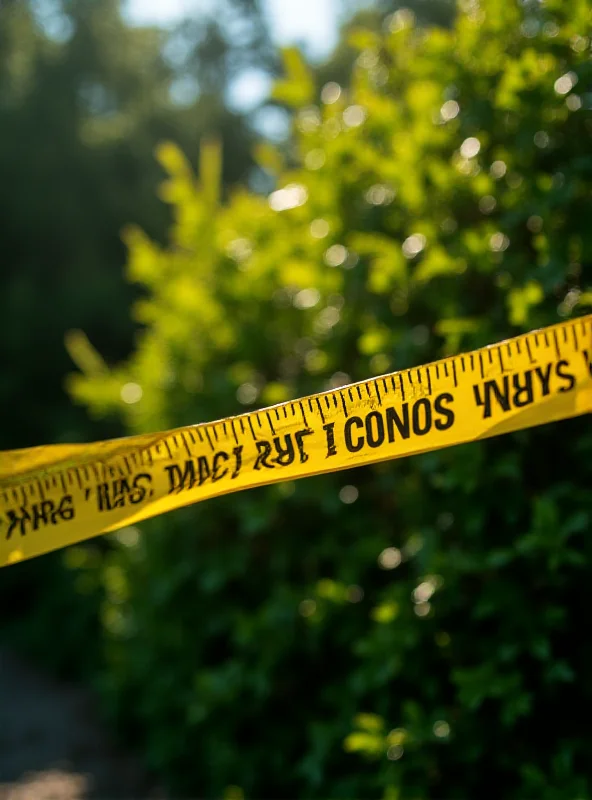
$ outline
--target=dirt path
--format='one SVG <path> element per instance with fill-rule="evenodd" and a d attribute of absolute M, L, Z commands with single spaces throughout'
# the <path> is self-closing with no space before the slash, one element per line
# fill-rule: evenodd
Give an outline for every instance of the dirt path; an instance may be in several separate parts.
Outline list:
<path fill-rule="evenodd" d="M 105 731 L 98 721 L 94 699 L 86 690 L 55 682 L 24 663 L 12 653 L 0 649 L 0 800 L 130 800 L 134 798 L 165 798 L 164 794 L 153 787 L 134 760 L 124 757 L 113 748 Z"/>

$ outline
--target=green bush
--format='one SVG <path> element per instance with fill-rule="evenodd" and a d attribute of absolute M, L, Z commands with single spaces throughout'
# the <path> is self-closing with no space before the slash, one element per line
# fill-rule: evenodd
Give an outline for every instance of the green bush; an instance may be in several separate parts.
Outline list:
<path fill-rule="evenodd" d="M 592 439 L 588 418 L 581 419 L 395 462 L 226 496 L 123 531 L 104 571 L 105 695 L 122 731 L 136 742 L 178 796 L 237 797 L 542 798 L 590 797 L 588 682 L 592 651 L 585 634 L 590 600 Z M 295 107 L 293 137 L 285 155 L 263 145 L 257 155 L 278 185 L 269 198 L 238 190 L 222 204 L 218 196 L 218 151 L 204 146 L 199 181 L 174 145 L 163 146 L 158 155 L 170 176 L 161 194 L 175 212 L 168 247 L 160 248 L 137 228 L 126 231 L 129 277 L 148 289 L 135 314 L 146 327 L 131 360 L 108 375 L 76 377 L 71 389 L 98 414 L 122 413 L 132 433 L 203 421 L 415 364 L 585 312 L 592 296 L 584 281 L 592 250 L 592 163 L 590 7 L 586 0 L 518 4 L 511 0 L 466 2 L 451 30 L 418 30 L 405 9 L 391 16 L 383 34 L 357 30 L 351 40 L 360 51 L 350 88 L 325 84 L 318 99 L 314 81 L 295 51 L 286 52 L 286 76 L 275 89 L 278 99 Z M 130 381 L 141 386 L 141 400 L 125 405 L 120 388 Z"/>

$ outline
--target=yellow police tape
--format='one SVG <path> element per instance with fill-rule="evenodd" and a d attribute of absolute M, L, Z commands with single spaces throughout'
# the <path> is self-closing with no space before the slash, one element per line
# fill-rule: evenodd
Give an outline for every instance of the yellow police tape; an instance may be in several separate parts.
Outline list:
<path fill-rule="evenodd" d="M 592 412 L 592 315 L 535 331 L 477 351 L 354 384 L 332 391 L 210 423 L 193 425 L 166 432 L 81 445 L 55 445 L 0 453 L 0 566 L 17 562 L 201 500 L 272 482 L 304 477 L 432 450 Z"/>

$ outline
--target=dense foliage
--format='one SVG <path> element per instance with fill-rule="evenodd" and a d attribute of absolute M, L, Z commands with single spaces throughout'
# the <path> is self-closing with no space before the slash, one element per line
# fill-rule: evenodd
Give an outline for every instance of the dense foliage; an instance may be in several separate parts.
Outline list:
<path fill-rule="evenodd" d="M 386 798 L 492 797 L 557 799 L 590 796 L 592 777 L 588 758 L 591 651 L 585 632 L 590 597 L 592 438 L 587 418 L 374 467 L 265 488 L 203 503 L 117 534 L 118 545 L 100 572 L 108 596 L 102 612 L 106 659 L 102 690 L 118 723 L 172 787 L 176 796 Z M 219 202 L 219 152 L 212 143 L 203 148 L 198 180 L 176 146 L 163 145 L 158 157 L 170 176 L 161 193 L 175 215 L 167 246 L 161 247 L 135 226 L 126 231 L 129 277 L 148 291 L 134 313 L 146 328 L 130 361 L 108 373 L 90 371 L 74 379 L 71 388 L 97 414 L 122 413 L 131 432 L 210 419 L 430 359 L 584 312 L 590 299 L 592 136 L 589 2 L 577 0 L 519 4 L 513 0 L 465 2 L 452 29 L 416 30 L 411 13 L 401 9 L 388 19 L 384 32 L 355 31 L 351 43 L 360 50 L 350 88 L 327 84 L 318 96 L 311 75 L 294 50 L 286 53 L 286 75 L 276 88 L 277 99 L 296 108 L 292 145 L 285 157 L 265 145 L 257 155 L 278 186 L 267 199 L 239 189 L 226 203 Z M 89 549 L 72 548 L 67 559 L 80 578 L 98 574 Z"/>

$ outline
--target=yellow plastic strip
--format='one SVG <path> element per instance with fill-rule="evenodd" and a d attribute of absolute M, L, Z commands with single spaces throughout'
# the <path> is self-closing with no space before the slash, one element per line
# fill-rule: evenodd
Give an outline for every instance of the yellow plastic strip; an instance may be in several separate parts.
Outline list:
<path fill-rule="evenodd" d="M 279 481 L 290 480 L 446 447 L 592 412 L 592 315 L 539 330 L 474 352 L 365 381 L 335 390 L 211 423 L 194 425 L 163 433 L 131 437 L 84 445 L 55 445 L 0 453 L 0 566 L 30 558 L 210 497 Z"/>

